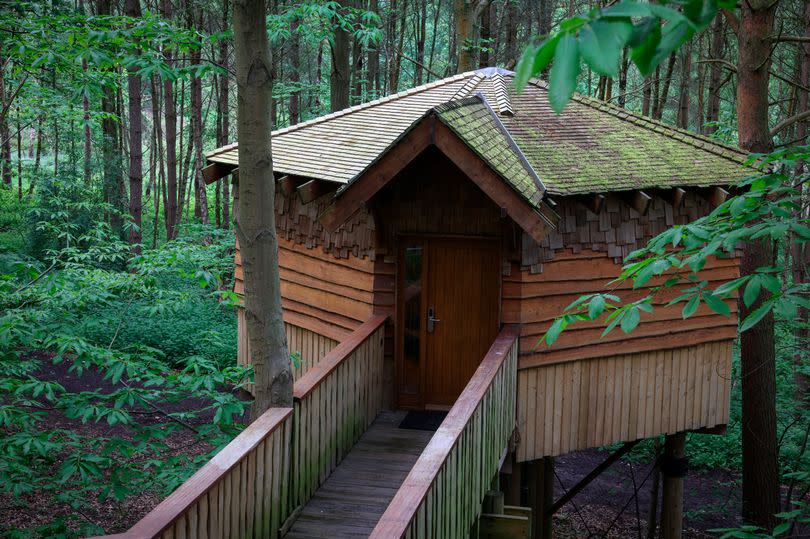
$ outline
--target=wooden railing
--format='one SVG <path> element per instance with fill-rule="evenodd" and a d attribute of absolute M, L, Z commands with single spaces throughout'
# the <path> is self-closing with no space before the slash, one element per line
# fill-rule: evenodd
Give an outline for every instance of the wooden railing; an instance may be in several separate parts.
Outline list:
<path fill-rule="evenodd" d="M 516 381 L 519 330 L 513 326 L 507 326 L 500 333 L 470 381 L 412 469 L 372 533 L 371 538 L 380 539 L 436 537 L 449 538 L 469 537 L 471 527 L 479 516 L 485 493 L 490 489 L 491 480 L 498 472 L 501 458 L 515 427 Z"/>
<path fill-rule="evenodd" d="M 385 316 L 375 316 L 370 319 L 337 346 L 295 383 L 295 403 L 294 422 L 296 426 L 292 443 L 292 486 L 292 508 L 306 504 L 315 491 L 332 472 L 376 417 L 382 408 L 383 364 L 382 365 Z"/>
<path fill-rule="evenodd" d="M 322 361 L 295 383 L 294 408 L 273 408 L 263 414 L 152 511 L 126 532 L 103 537 L 109 539 L 277 538 L 284 522 L 300 506 L 306 503 L 317 488 L 334 469 L 378 414 L 382 405 L 382 373 L 384 316 L 376 316 L 366 322 L 324 357 Z"/>

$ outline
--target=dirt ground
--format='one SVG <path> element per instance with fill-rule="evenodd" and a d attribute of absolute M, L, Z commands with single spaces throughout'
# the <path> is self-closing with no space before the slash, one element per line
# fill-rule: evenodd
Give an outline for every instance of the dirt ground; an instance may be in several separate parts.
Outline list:
<path fill-rule="evenodd" d="M 598 537 L 621 538 L 647 538 L 646 522 L 650 504 L 651 464 L 619 461 L 591 483 L 555 516 L 555 536 L 561 539 Z M 685 480 L 685 538 L 718 537 L 709 529 L 739 526 L 740 503 L 739 475 L 727 470 L 690 470 Z M 163 499 L 160 492 L 147 492 L 118 503 L 112 498 L 100 503 L 94 498 L 80 510 L 80 518 L 101 525 L 108 533 L 124 531 L 156 506 Z M 74 509 L 48 495 L 35 494 L 16 499 L 8 495 L 0 495 L 0 530 L 10 528 L 34 528 L 51 520 L 55 517 L 76 514 Z M 558 457 L 555 461 L 556 474 L 555 499 L 560 496 L 606 457 L 607 453 L 597 450 L 586 450 Z M 43 379 L 58 380 L 71 392 L 99 388 L 104 392 L 115 388 L 97 372 L 88 371 L 81 376 L 68 372 L 66 364 L 56 365 L 46 361 L 38 376 Z M 48 427 L 72 429 L 88 436 L 126 435 L 127 428 L 119 425 L 110 428 L 105 422 L 84 424 L 70 420 L 53 411 L 48 419 Z M 207 444 L 196 441 L 189 431 L 179 431 L 168 437 L 169 455 L 199 455 L 211 450 Z M 200 405 L 199 399 L 191 399 L 165 407 L 169 412 Z M 160 414 L 141 413 L 141 421 L 159 423 L 166 421 Z M 797 537 L 810 537 L 810 531 L 802 529 Z M 210 417 L 198 417 L 196 423 L 210 421 Z M 637 488 L 638 496 L 632 497 Z"/>

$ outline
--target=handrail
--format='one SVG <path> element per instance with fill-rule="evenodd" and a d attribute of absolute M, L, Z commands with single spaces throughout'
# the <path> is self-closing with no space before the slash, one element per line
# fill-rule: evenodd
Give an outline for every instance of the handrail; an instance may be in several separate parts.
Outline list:
<path fill-rule="evenodd" d="M 293 408 L 271 408 L 254 421 L 224 448 L 155 508 L 126 532 L 107 537 L 134 538 L 156 537 L 168 530 L 180 519 L 230 472 L 242 462 L 263 442 L 274 435 L 278 430 L 283 427 L 293 412 Z"/>
<path fill-rule="evenodd" d="M 388 315 L 375 315 L 370 318 L 336 346 L 294 384 L 294 398 L 299 400 L 308 395 L 317 387 L 381 326 L 385 323 Z"/>
<path fill-rule="evenodd" d="M 501 454 L 514 428 L 516 396 L 518 326 L 510 325 L 503 328 L 471 379 L 394 497 L 370 537 L 376 539 L 418 536 L 423 537 L 467 537 L 474 519 L 479 513 L 484 494 L 489 488 L 489 480 L 497 472 Z"/>
<path fill-rule="evenodd" d="M 295 509 L 306 502 L 376 417 L 382 405 L 382 365 L 385 316 L 373 316 L 336 347 L 294 384 L 294 408 L 270 408 L 155 508 L 126 532 L 104 536 L 103 539 L 134 539 L 165 537 L 237 537 L 276 538 L 283 523 Z"/>

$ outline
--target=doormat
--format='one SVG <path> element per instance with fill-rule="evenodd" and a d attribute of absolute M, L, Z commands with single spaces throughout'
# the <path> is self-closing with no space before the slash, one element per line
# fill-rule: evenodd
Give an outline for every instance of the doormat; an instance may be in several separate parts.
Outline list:
<path fill-rule="evenodd" d="M 409 411 L 399 425 L 399 428 L 404 429 L 432 431 L 437 430 L 448 413 L 447 411 L 424 410 L 422 411 Z"/>

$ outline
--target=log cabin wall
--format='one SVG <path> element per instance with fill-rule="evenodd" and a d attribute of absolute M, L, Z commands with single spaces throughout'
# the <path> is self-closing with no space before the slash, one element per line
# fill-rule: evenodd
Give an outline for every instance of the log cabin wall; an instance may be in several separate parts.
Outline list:
<path fill-rule="evenodd" d="M 518 371 L 518 427 L 520 435 L 517 450 L 518 461 L 522 462 L 621 441 L 631 441 L 657 435 L 728 424 L 731 384 L 731 339 L 678 348 L 619 355 L 595 359 L 576 360 L 523 369 Z"/>

